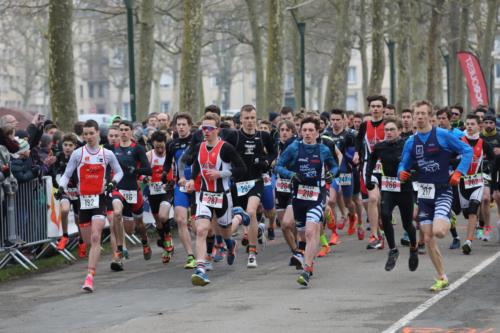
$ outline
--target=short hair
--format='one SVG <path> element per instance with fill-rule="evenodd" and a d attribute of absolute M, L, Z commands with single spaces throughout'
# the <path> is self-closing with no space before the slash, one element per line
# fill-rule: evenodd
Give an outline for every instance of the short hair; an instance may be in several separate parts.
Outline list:
<path fill-rule="evenodd" d="M 118 125 L 113 125 L 109 127 L 108 132 L 108 134 L 110 130 L 114 130 L 119 131 L 119 129 Z"/>
<path fill-rule="evenodd" d="M 474 112 L 475 113 L 479 112 L 483 112 L 484 114 L 488 113 L 488 108 L 483 105 L 479 104 Z"/>
<path fill-rule="evenodd" d="M 58 130 L 56 130 L 53 134 L 52 138 L 52 142 L 55 143 L 59 142 L 64 134 L 62 131 Z"/>
<path fill-rule="evenodd" d="M 480 123 L 480 117 L 474 113 L 469 113 L 466 118 L 466 120 L 471 119 L 477 120 L 476 121 L 479 125 Z"/>
<path fill-rule="evenodd" d="M 300 113 L 300 112 L 294 115 L 294 120 L 303 119 L 304 119 L 304 113 Z"/>
<path fill-rule="evenodd" d="M 269 129 L 272 129 L 272 123 L 270 121 L 266 120 L 261 120 L 260 125 L 265 125 L 269 127 Z"/>
<path fill-rule="evenodd" d="M 131 122 L 127 120 L 121 120 L 119 124 L 119 126 L 123 125 L 129 127 L 132 131 L 133 127 L 133 126 Z"/>
<path fill-rule="evenodd" d="M 436 113 L 436 116 L 440 116 L 442 114 L 446 114 L 446 115 L 449 121 L 450 120 L 452 116 L 452 112 L 451 112 L 450 108 L 446 107 L 442 107 L 444 108 L 440 108 Z"/>
<path fill-rule="evenodd" d="M 342 119 L 346 113 L 344 110 L 340 109 L 332 109 L 330 113 L 333 115 L 333 114 L 342 116 Z"/>
<path fill-rule="evenodd" d="M 44 131 L 45 133 L 52 129 L 58 129 L 58 126 L 53 123 L 51 123 L 44 127 Z"/>
<path fill-rule="evenodd" d="M 402 124 L 401 120 L 395 117 L 390 116 L 390 117 L 385 118 L 383 121 L 384 126 L 389 123 L 394 123 L 398 129 L 402 129 Z"/>
<path fill-rule="evenodd" d="M 83 124 L 82 129 L 82 134 L 83 132 L 83 128 L 89 128 L 93 127 L 96 131 L 99 131 L 99 127 L 97 122 L 96 121 L 92 119 L 89 119 Z M 79 135 L 78 132 L 77 135 Z M 75 125 L 76 127 L 76 124 Z"/>
<path fill-rule="evenodd" d="M 388 109 L 390 109 L 396 111 L 396 109 L 395 105 L 391 104 L 387 104 L 385 108 Z"/>
<path fill-rule="evenodd" d="M 162 132 L 158 130 L 153 133 L 151 137 L 151 142 L 157 141 L 155 142 L 166 142 L 166 135 Z"/>
<path fill-rule="evenodd" d="M 382 102 L 382 106 L 385 108 L 387 105 L 387 99 L 385 96 L 377 94 L 375 94 L 368 96 L 366 99 L 368 103 L 368 107 L 370 105 L 372 101 L 380 100 Z"/>
<path fill-rule="evenodd" d="M 218 106 L 211 104 L 213 105 L 209 105 L 204 108 L 204 114 L 208 112 L 215 113 L 220 116 L 221 112 L 220 108 Z"/>
<path fill-rule="evenodd" d="M 178 119 L 184 119 L 188 122 L 189 123 L 187 124 L 191 126 L 193 123 L 191 114 L 184 112 L 177 114 L 175 118 L 175 122 L 177 122 Z"/>
<path fill-rule="evenodd" d="M 221 128 L 225 128 L 229 129 L 231 126 L 232 125 L 225 121 L 222 121 L 219 126 Z"/>
<path fill-rule="evenodd" d="M 294 111 L 293 108 L 292 108 L 288 106 L 283 106 L 280 111 L 280 115 L 290 114 L 291 112 L 292 116 L 294 115 Z"/>
<path fill-rule="evenodd" d="M 372 116 L 371 113 L 367 112 L 362 115 L 363 118 L 367 117 L 371 117 Z"/>
<path fill-rule="evenodd" d="M 243 105 L 240 110 L 240 114 L 242 112 L 250 112 L 255 110 L 256 112 L 256 110 L 255 106 L 254 106 L 250 104 L 245 104 L 247 105 Z"/>
<path fill-rule="evenodd" d="M 363 114 L 360 112 L 356 112 L 358 113 L 354 113 L 354 118 L 364 119 L 363 118 Z"/>
<path fill-rule="evenodd" d="M 297 130 L 294 123 L 292 121 L 288 120 L 281 120 L 280 122 L 279 120 L 278 127 L 277 125 L 278 131 L 284 125 L 289 129 L 291 130 L 294 135 L 297 131 Z"/>
<path fill-rule="evenodd" d="M 355 114 L 355 112 L 351 110 L 350 110 L 346 111 L 347 118 L 348 117 L 352 115 L 353 117 Z"/>
<path fill-rule="evenodd" d="M 83 134 L 83 130 L 84 124 L 82 121 L 79 121 L 75 123 L 73 127 L 73 131 L 77 136 L 81 136 Z M 89 126 L 87 127 L 91 127 L 93 126 Z"/>
<path fill-rule="evenodd" d="M 305 113 L 305 117 L 311 117 L 319 119 L 320 117 L 320 116 L 319 112 L 315 111 L 306 111 Z"/>
<path fill-rule="evenodd" d="M 301 126 L 307 123 L 313 123 L 315 127 L 316 130 L 319 130 L 320 126 L 320 124 L 319 119 L 312 117 L 305 117 L 301 122 Z"/>
<path fill-rule="evenodd" d="M 401 115 L 405 113 L 411 113 L 409 114 L 413 115 L 413 113 L 411 109 L 405 108 L 406 109 L 402 109 L 401 114 Z"/>
<path fill-rule="evenodd" d="M 69 134 L 65 134 L 62 138 L 62 142 L 72 142 L 76 147 L 78 143 L 77 137 L 72 133 L 67 133 Z"/>
<path fill-rule="evenodd" d="M 449 108 L 452 109 L 456 109 L 460 112 L 461 116 L 463 114 L 463 110 L 464 110 L 462 105 L 459 103 L 457 103 L 453 105 Z"/>
<path fill-rule="evenodd" d="M 3 125 L 2 127 L 1 125 L 1 130 L 4 135 L 4 136 L 8 136 L 15 133 L 15 127 L 11 125 Z"/>
<path fill-rule="evenodd" d="M 219 127 L 220 125 L 220 117 L 215 115 L 209 114 L 208 115 L 204 115 L 200 122 L 202 122 L 206 120 L 210 120 L 215 121 L 216 125 L 216 127 Z"/>
<path fill-rule="evenodd" d="M 417 100 L 419 101 L 415 101 L 412 105 L 412 109 L 413 111 L 418 107 L 424 106 L 424 105 L 428 107 L 428 114 L 429 116 L 433 115 L 433 105 L 430 101 L 424 100 Z"/>

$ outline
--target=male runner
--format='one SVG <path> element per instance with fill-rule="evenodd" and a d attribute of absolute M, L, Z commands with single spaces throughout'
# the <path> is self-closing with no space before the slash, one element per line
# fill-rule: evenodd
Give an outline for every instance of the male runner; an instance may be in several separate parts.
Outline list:
<path fill-rule="evenodd" d="M 413 125 L 413 115 L 411 110 L 409 109 L 404 109 L 401 111 L 402 131 L 400 137 L 405 140 L 410 137 L 413 133 L 412 129 Z"/>

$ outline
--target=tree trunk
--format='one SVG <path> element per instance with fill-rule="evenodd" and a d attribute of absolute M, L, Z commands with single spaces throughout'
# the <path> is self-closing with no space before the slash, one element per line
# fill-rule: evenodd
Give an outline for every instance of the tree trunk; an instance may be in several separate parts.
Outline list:
<path fill-rule="evenodd" d="M 202 40 L 203 13 L 202 0 L 184 0 L 184 20 L 183 37 L 181 61 L 180 82 L 180 102 L 179 111 L 191 113 L 196 119 L 199 115 L 200 103 L 200 64 Z"/>
<path fill-rule="evenodd" d="M 460 63 L 457 58 L 455 62 L 455 66 L 452 68 L 450 63 L 450 71 L 455 71 L 454 78 L 455 80 L 454 85 L 455 91 L 454 93 L 455 99 L 452 99 L 452 104 L 459 103 L 463 105 L 465 100 L 464 89 L 465 82 L 462 70 Z M 469 9 L 467 4 L 462 4 L 461 9 L 461 14 L 459 35 L 458 46 L 458 51 L 465 51 L 467 46 L 468 37 L 469 13 Z"/>
<path fill-rule="evenodd" d="M 460 0 L 450 0 L 450 6 L 448 15 L 448 19 L 449 33 L 448 38 L 449 70 L 449 87 L 446 88 L 450 90 L 449 92 L 450 98 L 450 104 L 455 104 L 457 99 L 456 95 L 456 84 L 457 80 L 454 78 L 457 74 L 455 70 L 458 60 L 457 53 L 459 49 L 460 37 L 460 32 L 463 22 L 457 19 L 460 15 Z"/>
<path fill-rule="evenodd" d="M 283 101 L 284 90 L 283 83 L 283 67 L 284 63 L 283 58 L 283 16 L 284 8 L 282 0 L 268 0 L 268 52 L 267 57 L 265 91 L 265 102 L 264 113 L 259 112 L 259 116 L 266 117 L 271 112 L 280 112 Z"/>
<path fill-rule="evenodd" d="M 480 47 L 480 62 L 487 88 L 489 99 L 490 106 L 495 104 L 494 95 L 490 97 L 490 79 L 492 62 L 492 58 L 491 54 L 493 50 L 494 43 L 497 27 L 498 9 L 499 11 L 500 0 L 488 0 L 488 4 L 487 17 L 485 28 L 481 35 L 483 36 L 482 43 L 483 43 Z"/>
<path fill-rule="evenodd" d="M 410 38 L 408 28 L 406 23 L 410 21 L 410 4 L 405 0 L 398 0 L 399 10 L 399 23 L 397 41 L 396 57 L 398 78 L 397 81 L 397 86 L 396 109 L 399 113 L 404 108 L 410 107 L 410 79 L 409 72 L 410 68 L 409 49 L 409 40 Z"/>
<path fill-rule="evenodd" d="M 293 18 L 290 14 L 288 21 L 288 27 L 290 39 L 291 48 L 290 52 L 290 56 L 293 70 L 293 76 L 294 92 L 295 102 L 298 109 L 302 106 L 301 85 L 301 77 L 300 54 L 300 34 Z M 299 23 L 300 21 L 298 14 L 299 9 L 295 9 L 295 14 Z M 294 6 L 298 4 L 298 0 L 296 0 L 291 3 L 291 6 Z"/>
<path fill-rule="evenodd" d="M 324 111 L 328 111 L 334 108 L 340 108 L 345 109 L 346 105 L 347 91 L 347 76 L 352 44 L 352 40 L 349 21 L 350 19 L 349 9 L 350 1 L 338 1 L 338 12 L 335 29 L 337 33 L 334 52 L 327 81 L 327 87 L 325 93 Z"/>
<path fill-rule="evenodd" d="M 361 103 L 358 104 L 364 108 L 359 110 L 364 113 L 366 110 L 366 104 L 365 102 L 368 95 L 368 85 L 369 81 L 368 70 L 368 64 L 367 55 L 366 40 L 367 32 L 365 19 L 360 19 L 360 27 L 359 48 L 361 59 L 362 81 L 362 96 Z M 360 10 L 359 17 L 363 18 L 367 17 L 365 0 L 360 0 Z"/>
<path fill-rule="evenodd" d="M 432 7 L 432 11 L 427 44 L 427 86 L 426 99 L 432 102 L 434 101 L 435 94 L 437 85 L 436 84 L 436 75 L 440 74 L 438 70 L 439 67 L 437 63 L 436 50 L 439 44 L 439 31 L 438 26 L 441 12 L 444 0 L 435 0 Z"/>
<path fill-rule="evenodd" d="M 385 58 L 383 34 L 384 32 L 384 21 L 385 17 L 384 12 L 384 0 L 373 0 L 372 9 L 373 14 L 372 19 L 372 64 L 370 77 L 369 90 L 368 94 L 380 93 L 381 91 L 385 68 Z"/>
<path fill-rule="evenodd" d="M 174 59 L 174 60 L 171 67 L 170 68 L 172 76 L 172 99 L 170 107 L 170 110 L 179 110 L 179 104 L 180 89 L 179 64 L 179 56 L 175 54 Z"/>
<path fill-rule="evenodd" d="M 146 119 L 149 113 L 151 94 L 151 87 L 153 76 L 154 41 L 154 10 L 155 0 L 143 0 L 141 7 L 140 43 L 139 66 L 139 78 L 137 94 L 137 119 L 142 120 Z"/>
<path fill-rule="evenodd" d="M 74 124 L 77 120 L 74 72 L 72 34 L 72 14 L 73 6 L 71 0 L 49 0 L 49 19 L 48 28 L 49 50 L 49 80 L 52 114 L 52 119 L 59 127 L 63 132 L 70 132 Z"/>
<path fill-rule="evenodd" d="M 257 111 L 260 115 L 264 115 L 264 99 L 265 101 L 264 90 L 265 85 L 264 76 L 264 66 L 262 52 L 261 36 L 260 31 L 259 24 L 256 6 L 258 1 L 252 0 L 245 0 L 248 8 L 248 15 L 250 23 L 252 35 L 252 48 L 254 59 L 254 66 L 256 82 L 256 105 Z"/>
<path fill-rule="evenodd" d="M 203 112 L 205 107 L 204 88 L 203 83 L 203 71 L 200 65 L 199 80 L 198 78 L 199 84 L 198 82 L 199 88 L 199 113 L 200 117 L 203 116 Z"/>
<path fill-rule="evenodd" d="M 421 22 L 427 15 L 422 13 L 426 11 L 420 7 L 424 6 L 426 5 L 416 2 L 411 2 L 411 12 L 410 31 L 412 32 L 410 36 L 411 40 L 410 55 L 410 64 L 411 68 L 410 83 L 411 88 L 410 93 L 410 101 L 412 101 L 425 98 L 426 86 L 426 71 L 422 69 L 426 68 L 426 52 L 425 41 L 426 41 L 425 34 L 426 30 Z"/>

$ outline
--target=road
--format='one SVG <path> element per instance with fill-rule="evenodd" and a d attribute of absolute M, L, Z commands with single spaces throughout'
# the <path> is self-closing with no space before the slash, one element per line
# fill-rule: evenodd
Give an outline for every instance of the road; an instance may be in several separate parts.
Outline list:
<path fill-rule="evenodd" d="M 109 270 L 110 255 L 103 256 L 97 268 L 94 293 L 88 295 L 81 290 L 86 271 L 86 261 L 82 260 L 54 271 L 0 284 L 0 332 L 13 332 L 171 332 L 383 332 L 399 321 L 393 332 L 500 332 L 499 280 L 500 270 L 498 258 L 454 290 L 452 285 L 472 269 L 500 251 L 495 227 L 494 234 L 490 242 L 474 241 L 472 255 L 463 255 L 460 250 L 448 250 L 451 236 L 439 241 L 446 271 L 452 284 L 450 293 L 436 301 L 435 294 L 428 291 L 436 274 L 427 255 L 420 256 L 420 264 L 416 273 L 408 270 L 408 248 L 399 247 L 401 253 L 395 269 L 389 273 L 384 270 L 387 250 L 366 250 L 367 240 L 359 241 L 353 236 L 347 236 L 344 230 L 339 232 L 342 242 L 326 257 L 317 259 L 310 287 L 302 288 L 296 281 L 299 272 L 287 265 L 290 254 L 278 230 L 278 239 L 260 250 L 257 269 L 246 269 L 246 257 L 243 247 L 239 246 L 234 266 L 228 266 L 225 262 L 215 264 L 215 271 L 208 273 L 212 282 L 207 287 L 192 287 L 190 281 L 192 271 L 183 269 L 185 254 L 178 239 L 173 261 L 162 265 L 160 248 L 153 248 L 153 259 L 144 262 L 140 248 L 131 248 L 131 258 L 125 264 L 125 272 L 113 272 Z M 460 238 L 465 239 L 464 220 L 461 216 L 458 221 Z M 415 314 L 416 308 L 421 310 L 410 321 L 399 322 L 406 314 Z M 398 239 L 403 233 L 399 222 L 395 231 Z M 492 209 L 492 217 L 497 215 Z"/>

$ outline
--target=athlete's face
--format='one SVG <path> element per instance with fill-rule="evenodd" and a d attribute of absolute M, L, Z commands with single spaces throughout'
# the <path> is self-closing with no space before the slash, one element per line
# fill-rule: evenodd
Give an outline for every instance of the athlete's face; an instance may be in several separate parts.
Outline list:
<path fill-rule="evenodd" d="M 349 128 L 352 128 L 353 127 L 354 115 L 352 115 L 352 114 L 348 116 L 348 120 L 347 124 Z"/>
<path fill-rule="evenodd" d="M 158 120 L 156 116 L 153 116 L 149 118 L 148 121 L 147 125 L 152 127 L 157 128 L 158 126 Z"/>
<path fill-rule="evenodd" d="M 412 128 L 412 114 L 408 112 L 404 112 L 401 117 L 402 121 L 403 128 L 406 130 L 408 130 Z"/>
<path fill-rule="evenodd" d="M 303 139 L 306 144 L 312 144 L 316 143 L 316 139 L 319 135 L 319 129 L 316 129 L 314 124 L 312 123 L 303 123 L 301 127 L 301 135 Z"/>
<path fill-rule="evenodd" d="M 69 157 L 73 152 L 75 148 L 75 144 L 73 142 L 69 141 L 66 141 L 62 143 L 63 151 L 66 157 Z"/>
<path fill-rule="evenodd" d="M 436 115 L 432 115 L 430 119 L 431 119 L 431 125 L 435 127 L 439 126 L 438 125 L 438 120 Z"/>
<path fill-rule="evenodd" d="M 260 124 L 259 126 L 259 130 L 262 131 L 269 133 L 271 132 L 271 131 L 268 125 L 266 124 Z"/>
<path fill-rule="evenodd" d="M 378 100 L 373 100 L 375 101 L 371 101 L 369 105 L 369 111 L 372 115 L 373 118 L 378 119 L 382 117 L 384 109 L 382 101 Z"/>
<path fill-rule="evenodd" d="M 323 119 L 318 120 L 320 121 L 320 131 L 323 131 L 325 128 L 325 121 L 324 123 Z"/>
<path fill-rule="evenodd" d="M 160 156 L 162 156 L 163 155 L 165 151 L 166 143 L 162 141 L 153 141 L 153 148 L 156 154 Z"/>
<path fill-rule="evenodd" d="M 356 116 L 353 120 L 353 125 L 355 130 L 358 131 L 362 122 L 362 119 L 357 117 Z"/>
<path fill-rule="evenodd" d="M 168 115 L 164 113 L 159 113 L 157 117 L 159 127 L 165 126 L 168 127 L 169 125 L 169 117 Z"/>
<path fill-rule="evenodd" d="M 123 124 L 119 126 L 120 136 L 120 141 L 122 142 L 126 142 L 130 141 L 132 134 L 132 129 L 129 127 Z"/>
<path fill-rule="evenodd" d="M 294 122 L 295 123 L 295 127 L 298 129 L 300 129 L 302 119 L 298 118 L 296 118 Z"/>
<path fill-rule="evenodd" d="M 218 137 L 219 130 L 216 126 L 216 122 L 213 120 L 204 120 L 202 123 L 201 128 L 206 142 L 213 142 L 217 140 L 217 135 Z M 202 128 L 207 127 L 207 130 Z"/>
<path fill-rule="evenodd" d="M 422 105 L 418 107 L 415 107 L 414 112 L 416 124 L 418 129 L 423 129 L 429 125 L 430 116 L 429 115 L 428 111 L 428 106 L 426 105 Z"/>
<path fill-rule="evenodd" d="M 283 124 L 279 129 L 279 133 L 281 142 L 283 143 L 293 135 L 293 133 L 291 129 L 286 126 L 286 124 Z"/>
<path fill-rule="evenodd" d="M 396 124 L 394 122 L 390 122 L 385 125 L 384 126 L 385 140 L 390 141 L 395 139 L 401 134 L 401 130 L 397 128 Z"/>
<path fill-rule="evenodd" d="M 451 109 L 452 115 L 452 116 L 451 120 L 454 121 L 458 121 L 460 119 L 461 115 L 459 110 L 454 108 Z"/>
<path fill-rule="evenodd" d="M 189 136 L 191 125 L 189 125 L 188 120 L 183 118 L 178 118 L 176 121 L 176 129 L 180 138 L 184 138 L 188 136 Z"/>
<path fill-rule="evenodd" d="M 107 138 L 110 145 L 114 145 L 118 143 L 119 141 L 119 131 L 115 129 L 110 129 L 108 132 Z"/>
<path fill-rule="evenodd" d="M 479 126 L 482 127 L 483 125 L 483 120 L 485 113 L 481 111 L 482 112 L 475 112 L 476 115 L 479 116 L 480 120 Z"/>
<path fill-rule="evenodd" d="M 450 122 L 446 114 L 447 113 L 443 113 L 438 116 L 437 117 L 439 125 L 439 127 L 443 128 L 444 129 L 449 129 L 450 127 Z"/>
<path fill-rule="evenodd" d="M 293 114 L 290 112 L 291 113 L 281 114 L 280 119 L 281 120 L 286 120 L 293 121 Z"/>
<path fill-rule="evenodd" d="M 384 118 L 391 117 L 395 117 L 395 110 L 393 109 L 385 108 L 384 111 Z"/>
<path fill-rule="evenodd" d="M 99 131 L 97 130 L 93 127 L 84 127 L 83 130 L 83 137 L 85 141 L 90 145 L 88 146 L 94 146 L 99 143 L 98 142 L 99 135 Z"/>
<path fill-rule="evenodd" d="M 253 110 L 249 111 L 242 111 L 240 114 L 240 119 L 243 129 L 248 132 L 249 131 L 254 131 L 256 128 L 257 119 L 257 115 L 256 110 Z"/>
<path fill-rule="evenodd" d="M 483 121 L 483 126 L 484 130 L 488 132 L 492 132 L 495 128 L 496 127 L 496 123 L 494 121 L 490 120 L 485 120 L 487 121 Z"/>
<path fill-rule="evenodd" d="M 467 133 L 470 134 L 475 134 L 479 132 L 480 128 L 480 127 L 478 123 L 475 119 L 467 119 L 465 124 Z"/>
<path fill-rule="evenodd" d="M 342 131 L 344 124 L 342 115 L 335 114 L 331 114 L 330 119 L 330 121 L 332 125 L 333 130 L 336 132 Z"/>

